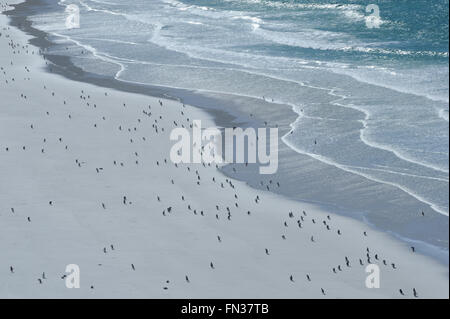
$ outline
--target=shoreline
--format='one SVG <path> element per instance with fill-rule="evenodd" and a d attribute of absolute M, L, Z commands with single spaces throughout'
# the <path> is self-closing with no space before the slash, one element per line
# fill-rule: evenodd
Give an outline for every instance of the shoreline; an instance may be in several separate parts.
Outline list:
<path fill-rule="evenodd" d="M 58 74 L 72 80 L 127 92 L 177 100 L 189 105 L 198 107 L 213 116 L 217 125 L 223 127 L 229 127 L 239 125 L 244 127 L 261 127 L 266 119 L 264 110 L 258 114 L 258 110 L 253 109 L 254 118 L 249 116 L 250 111 L 245 109 L 244 101 L 236 104 L 232 95 L 208 93 L 201 93 L 191 90 L 132 83 L 90 73 L 83 71 L 71 62 L 70 57 L 46 54 L 45 49 L 53 45 L 46 37 L 48 34 L 33 27 L 28 19 L 21 17 L 14 16 L 13 12 L 6 12 L 14 26 L 33 36 L 30 43 L 44 50 L 43 55 L 53 64 L 47 67 L 47 71 L 54 74 Z M 305 203 L 311 203 L 335 214 L 351 217 L 365 223 L 375 230 L 385 232 L 400 241 L 416 245 L 419 253 L 432 257 L 445 265 L 448 265 L 448 249 L 425 241 L 408 236 L 408 232 L 400 233 L 392 226 L 382 222 L 378 222 L 380 216 L 370 214 L 357 208 L 353 212 L 348 212 L 346 207 L 339 207 L 333 202 L 319 200 L 315 201 L 297 194 L 300 192 L 287 190 L 289 188 L 297 189 L 298 182 L 293 178 L 289 178 L 285 171 L 277 175 L 278 179 L 288 178 L 289 182 L 284 189 L 269 189 L 273 193 Z M 273 115 L 268 123 L 273 126 L 278 125 L 281 129 L 280 140 L 280 158 L 287 163 L 292 163 L 302 157 L 302 164 L 307 167 L 320 165 L 315 170 L 323 169 L 326 165 L 317 163 L 305 155 L 301 155 L 293 150 L 285 143 L 281 141 L 281 137 L 291 130 L 290 126 L 299 115 L 292 110 L 291 106 L 277 104 L 277 114 Z M 227 165 L 220 170 L 225 175 L 245 182 L 255 189 L 264 189 L 260 184 L 260 179 L 253 169 L 242 170 L 238 177 L 232 170 L 235 165 Z M 445 228 L 445 217 L 443 216 L 429 222 L 433 226 L 442 227 L 443 219 Z M 15 10 L 21 10 L 26 13 L 29 3 L 26 1 L 14 6 Z M 390 216 L 382 217 L 389 221 Z M 265 104 L 259 100 L 254 103 Z M 36 5 L 45 1 L 39 0 Z M 272 104 L 267 102 L 268 109 Z M 419 227 L 414 224 L 413 228 Z"/>
<path fill-rule="evenodd" d="M 45 71 L 43 58 L 26 45 L 31 36 L 9 27 L 2 30 L 0 41 L 6 48 L 0 56 L 3 71 L 1 85 L 5 106 L 0 110 L 1 130 L 0 172 L 5 178 L 0 185 L 0 232 L 3 236 L 0 245 L 5 257 L 0 261 L 0 295 L 9 298 L 25 297 L 90 298 L 106 297 L 119 298 L 221 298 L 233 296 L 239 298 L 414 298 L 413 289 L 417 289 L 421 298 L 448 298 L 448 268 L 421 254 L 414 254 L 402 243 L 353 219 L 329 213 L 315 206 L 249 187 L 244 182 L 227 179 L 213 167 L 198 165 L 175 165 L 165 161 L 169 150 L 168 135 L 174 121 L 181 123 L 197 117 L 214 124 L 215 118 L 203 110 L 163 98 L 164 105 L 158 106 L 158 98 L 118 91 L 71 80 Z M 66 264 L 78 262 L 82 269 L 82 289 L 68 290 L 60 278 Z M 366 254 L 382 268 L 382 289 L 366 289 Z M 253 200 L 260 197 L 263 206 Z M 232 207 L 227 217 L 225 207 Z M 148 108 L 154 115 L 143 113 Z"/>

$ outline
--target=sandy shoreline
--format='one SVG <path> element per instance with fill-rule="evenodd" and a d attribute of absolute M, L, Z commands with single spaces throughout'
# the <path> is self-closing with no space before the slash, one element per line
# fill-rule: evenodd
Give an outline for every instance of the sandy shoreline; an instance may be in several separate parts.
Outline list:
<path fill-rule="evenodd" d="M 73 81 L 44 71 L 46 66 L 36 47 L 26 45 L 30 37 L 7 25 L 7 18 L 1 14 L 2 76 L 1 93 L 6 104 L 0 111 L 0 170 L 5 182 L 0 183 L 0 215 L 1 251 L 6 252 L 0 262 L 0 297 L 157 297 L 216 297 L 287 297 L 363 298 L 400 297 L 413 298 L 412 289 L 416 288 L 421 298 L 448 298 L 448 268 L 422 255 L 411 252 L 410 247 L 349 218 L 332 215 L 313 205 L 289 200 L 268 192 L 250 188 L 242 182 L 227 179 L 214 168 L 194 164 L 175 167 L 168 159 L 170 145 L 168 135 L 174 124 L 197 118 L 213 126 L 217 120 L 209 114 L 174 100 L 165 99 L 159 107 L 158 98 L 118 91 Z M 61 277 L 68 263 L 79 263 L 82 270 L 82 289 L 67 290 Z M 367 289 L 365 268 L 368 248 L 370 261 L 381 265 L 381 289 Z M 262 199 L 261 204 L 254 203 L 257 195 Z M 224 207 L 231 207 L 230 219 Z M 127 196 L 126 204 L 121 203 L 123 196 Z M 201 187 L 196 183 L 201 175 Z M 346 266 L 346 256 L 351 266 Z"/>

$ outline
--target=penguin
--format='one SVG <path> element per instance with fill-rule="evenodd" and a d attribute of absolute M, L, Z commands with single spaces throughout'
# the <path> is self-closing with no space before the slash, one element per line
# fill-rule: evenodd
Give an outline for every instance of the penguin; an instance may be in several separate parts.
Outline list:
<path fill-rule="evenodd" d="M 269 252 L 269 251 L 266 247 L 265 250 L 266 255 L 270 255 Z"/>
<path fill-rule="evenodd" d="M 399 289 L 400 294 L 404 296 L 404 293 L 402 289 Z"/>
<path fill-rule="evenodd" d="M 185 279 L 187 283 L 190 283 L 189 277 L 186 275 L 185 274 Z"/>
<path fill-rule="evenodd" d="M 135 267 L 134 264 L 131 264 L 132 270 L 135 271 Z"/>
<path fill-rule="evenodd" d="M 290 275 L 290 281 L 293 282 L 294 282 L 294 280 L 293 275 Z"/>
<path fill-rule="evenodd" d="M 415 288 L 413 288 L 413 293 L 415 298 L 418 298 L 418 294 Z"/>
<path fill-rule="evenodd" d="M 311 282 L 311 279 L 308 273 L 306 276 L 308 281 Z"/>

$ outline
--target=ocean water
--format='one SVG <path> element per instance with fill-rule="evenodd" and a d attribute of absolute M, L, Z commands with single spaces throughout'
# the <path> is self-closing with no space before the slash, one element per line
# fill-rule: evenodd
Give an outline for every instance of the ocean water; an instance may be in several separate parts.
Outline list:
<path fill-rule="evenodd" d="M 92 72 L 110 75 L 124 81 L 198 90 L 202 92 L 230 93 L 237 96 L 254 97 L 292 106 L 299 118 L 291 124 L 293 132 L 282 139 L 292 149 L 317 161 L 374 183 L 395 188 L 428 207 L 430 212 L 449 217 L 449 119 L 448 0 L 339 0 L 60 0 L 53 11 L 35 15 L 31 18 L 36 27 L 51 34 L 60 45 L 52 49 L 52 53 L 69 54 L 76 65 Z M 65 29 L 65 5 L 74 4 L 80 8 L 80 29 Z M 379 9 L 378 27 L 368 28 L 366 7 L 375 3 Z M 448 247 L 448 230 L 440 237 L 441 244 Z"/>

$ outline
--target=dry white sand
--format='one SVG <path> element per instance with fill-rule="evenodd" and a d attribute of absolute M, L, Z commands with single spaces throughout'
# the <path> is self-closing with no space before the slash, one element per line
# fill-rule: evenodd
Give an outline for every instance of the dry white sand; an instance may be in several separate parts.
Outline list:
<path fill-rule="evenodd" d="M 413 287 L 421 298 L 448 298 L 448 268 L 427 257 L 412 252 L 411 248 L 381 232 L 376 232 L 359 222 L 323 211 L 311 205 L 287 200 L 268 192 L 257 191 L 240 182 L 228 180 L 214 168 L 197 164 L 176 166 L 169 160 L 169 135 L 175 123 L 187 125 L 194 119 L 201 119 L 204 127 L 214 125 L 206 113 L 165 99 L 161 107 L 156 98 L 120 92 L 71 81 L 44 71 L 45 63 L 37 48 L 27 44 L 30 37 L 7 25 L 7 17 L 0 16 L 0 297 L 87 298 L 318 298 L 413 298 Z M 81 272 L 81 289 L 67 289 L 62 277 L 68 264 L 79 264 Z M 366 289 L 367 248 L 371 262 L 380 265 L 381 285 L 379 289 Z M 5 10 L 5 0 L 0 0 L 1 9 Z M 232 213 L 228 219 L 227 206 Z"/>

